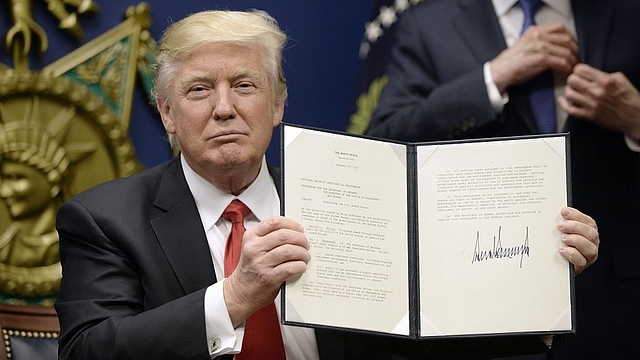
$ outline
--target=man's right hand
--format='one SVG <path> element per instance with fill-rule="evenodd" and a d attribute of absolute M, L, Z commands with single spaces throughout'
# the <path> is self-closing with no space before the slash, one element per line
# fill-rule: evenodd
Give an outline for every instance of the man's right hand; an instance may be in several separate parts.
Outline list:
<path fill-rule="evenodd" d="M 490 63 L 491 74 L 496 85 L 502 95 L 510 86 L 527 83 L 535 76 L 549 69 L 558 72 L 569 74 L 579 60 L 578 45 L 572 33 L 561 22 L 537 26 L 535 25 L 529 27 L 516 43 L 502 52 L 494 59 Z"/>
<path fill-rule="evenodd" d="M 301 225 L 292 219 L 280 216 L 276 216 L 267 219 L 245 232 L 243 237 L 242 252 L 237 266 L 233 273 L 225 280 L 223 287 L 225 301 L 233 326 L 237 326 L 256 311 L 273 301 L 277 295 L 283 282 L 305 272 L 310 258 L 308 240 Z"/>

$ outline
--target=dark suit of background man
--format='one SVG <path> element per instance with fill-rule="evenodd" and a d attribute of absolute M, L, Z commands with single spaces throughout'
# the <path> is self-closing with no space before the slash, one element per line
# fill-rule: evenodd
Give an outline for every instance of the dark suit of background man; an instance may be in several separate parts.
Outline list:
<path fill-rule="evenodd" d="M 404 14 L 398 27 L 397 41 L 387 72 L 389 79 L 367 133 L 374 136 L 410 141 L 421 141 L 535 134 L 539 133 L 526 95 L 526 84 L 536 75 L 550 69 L 555 73 L 557 130 L 570 132 L 573 205 L 596 219 L 602 240 L 598 262 L 576 279 L 577 309 L 577 335 L 567 336 L 565 345 L 553 353 L 554 357 L 577 359 L 631 359 L 640 356 L 640 236 L 640 98 L 637 90 L 640 86 L 640 3 L 636 0 L 548 0 L 536 14 L 536 25 L 519 37 L 524 15 L 517 0 L 434 0 L 417 6 Z"/>

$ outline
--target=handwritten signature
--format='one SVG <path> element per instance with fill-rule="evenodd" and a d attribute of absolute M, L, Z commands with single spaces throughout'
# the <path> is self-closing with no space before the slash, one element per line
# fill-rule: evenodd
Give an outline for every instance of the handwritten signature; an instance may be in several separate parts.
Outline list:
<path fill-rule="evenodd" d="M 486 260 L 507 258 L 509 259 L 520 255 L 520 268 L 522 268 L 523 259 L 525 255 L 528 257 L 530 256 L 529 235 L 528 227 L 526 227 L 526 233 L 523 245 L 512 247 L 503 247 L 501 241 L 501 225 L 498 231 L 498 235 L 493 237 L 493 248 L 489 250 L 481 250 L 480 243 L 480 233 L 478 230 L 476 234 L 476 239 L 472 263 L 485 261 Z"/>

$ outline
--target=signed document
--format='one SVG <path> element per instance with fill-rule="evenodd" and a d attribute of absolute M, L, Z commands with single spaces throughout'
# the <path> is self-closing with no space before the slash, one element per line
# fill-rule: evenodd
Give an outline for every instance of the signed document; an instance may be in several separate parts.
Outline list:
<path fill-rule="evenodd" d="M 568 134 L 431 143 L 401 143 L 294 125 L 282 124 L 282 214 L 301 223 L 311 244 L 311 259 L 306 273 L 285 283 L 282 289 L 282 322 L 289 325 L 335 328 L 413 338 L 522 334 L 560 334 L 574 331 L 573 267 L 557 252 L 561 236 L 555 225 L 560 219 L 560 209 L 569 204 Z"/>

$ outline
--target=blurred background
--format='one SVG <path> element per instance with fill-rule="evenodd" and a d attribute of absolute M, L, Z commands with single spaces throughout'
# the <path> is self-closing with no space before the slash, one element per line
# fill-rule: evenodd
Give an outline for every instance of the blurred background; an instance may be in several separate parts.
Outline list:
<path fill-rule="evenodd" d="M 191 13 L 207 9 L 228 9 L 237 10 L 260 9 L 266 11 L 276 18 L 282 28 L 290 38 L 284 53 L 284 70 L 289 86 L 289 99 L 283 121 L 337 130 L 345 130 L 355 106 L 356 82 L 359 65 L 359 48 L 367 22 L 375 5 L 373 1 L 269 0 L 221 0 L 217 1 L 205 0 L 176 1 L 172 0 L 150 0 L 152 24 L 150 29 L 153 39 L 158 40 L 167 25 Z M 134 0 L 124 0 L 94 1 L 99 7 L 99 12 L 78 14 L 78 22 L 84 34 L 84 40 L 75 39 L 59 28 L 60 23 L 48 8 L 48 0 L 28 0 L 33 9 L 33 19 L 46 31 L 50 47 L 41 55 L 30 53 L 29 67 L 32 72 L 41 69 L 124 21 L 127 7 L 141 3 Z M 144 88 L 137 82 L 129 129 L 130 137 L 139 160 L 145 167 L 150 167 L 170 158 L 172 154 L 164 139 L 164 131 L 160 120 L 149 102 Z M 10 9 L 15 0 L 1 0 L 0 7 L 0 29 L 6 32 L 12 22 Z M 277 132 L 268 153 L 268 160 L 278 166 L 279 161 L 279 138 Z M 0 63 L 12 68 L 12 56 L 4 46 L 0 56 Z"/>

